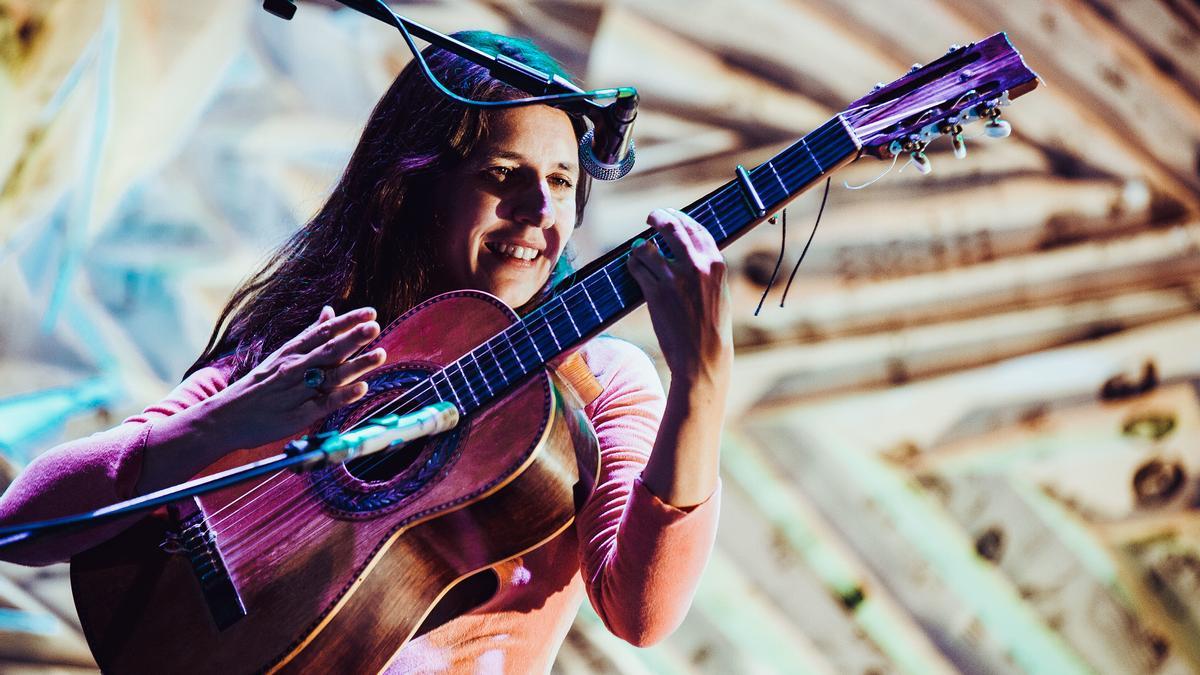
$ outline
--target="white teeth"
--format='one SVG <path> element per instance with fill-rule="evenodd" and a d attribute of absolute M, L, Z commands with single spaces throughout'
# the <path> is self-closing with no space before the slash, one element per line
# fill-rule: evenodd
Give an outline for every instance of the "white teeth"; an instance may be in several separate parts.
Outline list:
<path fill-rule="evenodd" d="M 513 244 L 501 243 L 495 243 L 493 244 L 488 244 L 489 248 L 495 252 L 500 253 L 515 258 L 523 260 L 532 260 L 538 256 L 538 250 Z"/>

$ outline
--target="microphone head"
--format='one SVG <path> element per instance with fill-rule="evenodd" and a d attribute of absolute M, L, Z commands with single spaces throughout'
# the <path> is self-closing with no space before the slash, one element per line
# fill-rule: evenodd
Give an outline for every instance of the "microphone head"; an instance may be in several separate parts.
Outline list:
<path fill-rule="evenodd" d="M 628 174 L 634 165 L 635 157 L 635 148 L 633 139 L 629 139 L 627 154 L 618 163 L 612 164 L 603 162 L 596 157 L 593 149 L 594 129 L 589 129 L 581 138 L 579 144 L 579 157 L 582 168 L 595 179 L 606 181 L 618 180 Z"/>

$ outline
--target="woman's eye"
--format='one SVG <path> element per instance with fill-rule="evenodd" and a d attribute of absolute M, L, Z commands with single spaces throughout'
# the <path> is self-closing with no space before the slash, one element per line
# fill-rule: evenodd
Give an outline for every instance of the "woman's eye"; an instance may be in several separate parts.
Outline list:
<path fill-rule="evenodd" d="M 506 178 L 512 173 L 511 167 L 498 166 L 487 168 L 487 173 L 493 177 L 499 180 Z"/>
<path fill-rule="evenodd" d="M 571 180 L 567 178 L 559 176 L 551 176 L 551 183 L 559 187 L 568 188 L 574 187 Z"/>

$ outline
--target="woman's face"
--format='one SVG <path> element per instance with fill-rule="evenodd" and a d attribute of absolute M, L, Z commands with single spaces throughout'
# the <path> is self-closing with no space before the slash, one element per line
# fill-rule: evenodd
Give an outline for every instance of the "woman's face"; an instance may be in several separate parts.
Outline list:
<path fill-rule="evenodd" d="M 525 304 L 542 288 L 563 251 L 575 225 L 578 171 L 576 138 L 568 115 L 550 107 L 538 105 L 498 111 L 490 115 L 488 135 L 456 171 L 447 175 L 438 186 L 435 202 L 440 224 L 438 252 L 449 288 L 470 288 L 492 293 L 513 308 Z"/>

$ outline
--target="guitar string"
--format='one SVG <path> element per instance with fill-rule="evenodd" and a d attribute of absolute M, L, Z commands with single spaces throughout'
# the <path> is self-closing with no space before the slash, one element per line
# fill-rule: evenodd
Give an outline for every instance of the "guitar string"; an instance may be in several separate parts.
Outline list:
<path fill-rule="evenodd" d="M 588 280 L 592 280 L 593 284 L 597 283 L 598 276 L 590 276 L 569 287 L 543 304 L 543 308 L 539 310 L 521 322 L 529 335 L 530 341 L 537 351 L 536 337 L 534 338 L 527 322 L 531 319 L 548 323 L 561 319 L 562 314 L 569 314 L 571 310 L 565 301 L 572 298 L 567 294 L 587 291 Z M 412 404 L 432 391 L 436 394 L 437 385 L 432 381 L 437 372 L 418 385 L 404 392 L 394 400 L 384 404 L 381 408 L 369 416 L 352 425 L 351 430 L 369 421 L 369 417 L 374 417 L 396 411 L 405 406 Z M 825 155 L 833 148 L 837 147 L 839 139 L 843 144 L 846 139 L 840 133 L 838 138 L 829 138 L 837 132 L 845 132 L 840 124 L 835 124 L 835 118 L 826 123 L 827 129 L 819 130 L 812 143 L 802 138 L 800 142 L 808 146 L 810 150 Z M 741 201 L 742 195 L 735 183 L 731 183 L 703 204 L 700 208 L 708 207 L 713 214 L 717 222 L 716 227 L 723 229 L 720 223 L 720 218 L 716 214 Z M 790 179 L 800 173 L 810 171 L 804 167 L 809 163 L 813 163 L 819 171 L 818 176 L 828 171 L 812 158 L 806 158 L 801 154 L 797 154 L 793 161 L 781 160 L 777 167 L 773 161 L 770 165 L 780 177 Z M 456 390 L 445 370 L 455 365 L 460 365 L 461 360 L 470 355 L 476 363 L 476 368 L 485 379 L 493 375 L 489 366 L 480 366 L 476 353 L 479 349 L 478 347 L 466 354 L 458 361 L 442 369 L 443 378 L 452 390 Z M 492 343 L 498 336 L 494 336 L 480 345 L 491 358 L 502 375 L 506 371 L 500 357 L 496 356 Z M 279 476 L 275 474 L 248 492 L 216 512 L 210 518 L 214 518 L 223 511 L 234 506 L 235 502 L 258 490 Z M 623 262 L 628 258 L 629 252 L 624 252 L 601 268 L 610 283 L 614 280 L 609 273 L 610 266 L 615 262 Z M 605 306 L 605 310 L 609 309 L 608 305 L 615 301 L 618 309 L 627 302 L 623 292 L 618 291 Z M 237 511 L 221 521 L 214 521 L 210 527 L 217 528 L 224 526 L 236 525 L 240 520 L 231 524 L 229 520 Z M 471 379 L 463 372 L 464 378 L 468 391 L 473 396 Z M 237 509 L 239 511 L 266 495 L 262 494 Z M 366 472 L 386 458 L 390 452 L 367 467 Z M 510 367 L 514 365 L 511 357 L 503 357 Z M 519 363 L 519 352 L 515 347 L 511 349 Z M 561 300 L 560 307 L 553 307 L 552 303 L 556 300 Z M 791 196 L 791 192 L 784 191 L 784 200 Z M 605 294 L 597 294 L 603 304 Z M 662 241 L 661 236 L 655 233 L 651 237 L 659 237 L 658 242 Z M 628 279 L 620 278 L 624 286 Z M 323 488 L 329 485 L 319 485 L 314 487 Z M 549 327 L 553 338 L 553 327 Z M 347 476 L 344 480 L 349 480 L 353 477 Z M 790 163 L 795 165 L 788 169 Z M 505 331 L 512 330 L 510 326 Z M 340 477 L 334 474 L 335 479 Z M 827 159 L 838 159 L 835 157 Z"/>
<path fill-rule="evenodd" d="M 390 402 L 381 407 L 380 411 L 375 412 L 369 417 L 374 417 L 388 412 L 397 410 L 416 401 L 427 394 L 432 390 L 436 393 L 436 385 L 432 381 L 432 376 L 427 380 L 398 396 L 396 400 Z M 543 317 L 536 314 L 526 319 L 535 319 L 549 322 L 561 317 L 557 316 L 571 311 L 564 301 L 561 307 L 552 307 L 549 303 L 556 299 L 567 299 L 569 293 L 587 291 L 587 280 L 592 278 L 594 285 L 596 277 L 590 277 L 577 284 L 573 285 L 543 305 L 543 308 L 550 307 L 549 311 L 542 311 Z M 704 204 L 710 208 L 715 216 L 718 211 L 725 211 L 732 202 L 738 202 L 741 194 L 732 183 Z M 836 131 L 842 131 L 840 124 L 833 124 L 831 119 L 830 128 L 820 132 L 813 138 L 813 143 L 809 144 L 804 138 L 800 140 L 823 155 L 827 154 L 831 147 L 835 146 L 838 139 L 833 139 L 834 142 L 827 142 L 828 138 Z M 254 502 L 274 491 L 270 490 L 244 505 L 221 521 L 214 521 L 211 527 L 215 529 L 223 527 L 229 530 L 231 535 L 239 535 L 252 528 L 247 528 L 235 533 L 232 528 L 242 521 L 242 518 L 230 523 L 231 518 Z M 797 158 L 794 168 L 787 168 L 793 162 L 781 161 L 778 167 L 772 166 L 781 177 L 794 178 L 799 171 L 803 171 L 806 163 L 802 155 Z M 334 482 L 342 483 L 352 480 L 353 476 L 342 476 L 337 473 L 318 479 L 320 484 L 313 486 L 319 490 L 330 486 Z M 500 358 L 496 356 L 491 343 L 495 340 L 494 336 L 480 346 L 485 348 L 486 353 L 492 357 L 492 361 L 496 364 L 496 368 L 503 374 L 505 371 Z M 485 379 L 493 375 L 489 366 L 480 366 L 476 353 L 478 348 L 463 356 L 471 356 L 476 363 L 477 369 Z M 615 303 L 618 310 L 627 301 L 619 291 L 608 303 L 603 303 L 604 295 L 599 295 L 606 311 L 610 309 L 608 305 Z M 630 255 L 626 252 L 619 255 L 615 260 L 608 263 L 603 267 L 606 276 L 611 277 L 607 280 L 612 282 L 611 275 L 608 274 L 608 267 L 615 262 L 623 262 Z M 385 455 L 374 462 L 363 471 L 368 471 L 390 455 Z M 828 173 L 814 158 L 813 162 L 819 171 L 818 178 L 823 173 Z M 536 343 L 529 328 L 527 323 L 523 323 L 536 351 Z M 234 505 L 233 501 L 209 517 L 214 517 L 222 511 Z M 470 378 L 464 374 L 464 380 L 469 390 L 471 386 Z M 364 418 L 350 428 L 355 428 L 369 420 Z M 513 347 L 514 355 L 519 363 L 519 352 Z M 444 380 L 454 389 L 453 384 L 446 375 Z M 510 367 L 512 366 L 512 358 L 504 357 Z M 264 482 L 254 488 L 251 492 L 264 486 L 268 481 Z M 310 491 L 305 491 L 305 496 L 312 497 Z M 622 278 L 623 285 L 628 283 L 628 279 Z M 784 199 L 791 195 L 790 191 L 785 193 Z M 721 227 L 718 215 L 716 226 Z M 334 467 L 334 471 L 337 471 L 338 467 Z M 303 501 L 311 501 L 309 498 Z M 778 170 L 782 168 L 782 173 Z"/>
<path fill-rule="evenodd" d="M 535 350 L 537 349 L 536 345 L 536 341 L 529 330 L 528 325 L 531 321 L 542 321 L 548 324 L 561 318 L 562 315 L 571 313 L 565 302 L 561 303 L 561 307 L 555 308 L 550 306 L 554 300 L 565 297 L 567 293 L 581 287 L 586 287 L 587 279 L 583 279 L 580 283 L 572 285 L 562 293 L 551 298 L 544 303 L 540 308 L 530 315 L 523 319 L 520 325 L 524 326 L 530 335 L 530 340 L 534 345 Z M 705 206 L 710 206 L 710 210 L 715 214 L 718 207 L 722 209 L 730 204 L 740 201 L 741 192 L 736 189 L 736 184 L 729 184 L 711 199 Z M 608 268 L 617 262 L 623 263 L 628 257 L 630 252 L 627 251 L 620 254 L 614 260 L 607 263 L 601 268 L 610 282 L 612 282 L 612 275 L 608 273 Z M 828 136 L 835 130 L 839 131 L 842 130 L 841 125 L 831 125 L 832 120 L 826 123 L 832 127 L 821 134 Z M 823 143 L 818 149 L 818 151 L 825 152 L 834 147 L 837 139 L 833 139 L 833 143 Z M 394 405 L 390 403 L 385 405 L 381 410 L 384 410 L 391 406 L 391 410 L 396 410 L 401 405 L 412 402 L 411 397 L 410 400 L 400 404 Z M 817 177 L 824 173 L 828 171 L 822 168 L 814 159 L 810 159 L 819 170 Z M 367 420 L 362 420 L 350 428 L 355 428 L 359 425 L 366 423 Z M 795 173 L 789 170 L 784 172 L 790 177 L 794 177 Z M 483 344 L 490 346 L 489 343 L 497 337 L 495 335 Z M 626 300 L 618 294 L 616 298 L 620 303 Z M 658 242 L 661 243 L 661 235 L 656 233 L 649 236 L 659 237 Z M 712 206 L 712 201 L 718 201 L 720 202 L 716 207 Z M 717 227 L 724 229 L 719 223 L 719 216 L 717 216 L 718 223 Z M 790 195 L 785 189 L 785 199 Z M 547 316 L 537 316 L 539 312 Z M 467 380 L 468 390 L 471 383 Z M 549 318 L 554 315 L 553 321 Z M 802 168 L 797 165 L 796 169 Z M 449 384 L 448 376 L 446 379 Z M 468 379 L 464 376 L 464 380 Z"/>
<path fill-rule="evenodd" d="M 299 499 L 283 505 L 283 510 L 276 519 L 263 518 L 254 522 L 251 526 L 235 533 L 231 532 L 234 543 L 229 548 L 228 555 L 231 560 L 241 561 L 243 557 L 241 553 L 248 550 L 255 552 L 258 545 L 265 539 L 275 536 L 277 529 L 288 527 L 311 511 L 320 509 L 320 503 L 310 491 L 304 491 Z M 329 529 L 339 526 L 339 522 L 328 521 L 306 533 L 289 539 L 293 545 L 299 545 L 311 540 L 323 537 Z M 318 491 L 338 481 L 338 474 L 334 474 L 334 480 L 324 479 L 322 485 L 317 485 Z M 257 529 L 262 533 L 256 538 L 245 536 L 247 531 Z M 619 308 L 625 299 L 619 293 L 614 298 Z M 381 458 L 371 465 L 376 465 L 385 458 Z M 729 200 L 722 199 L 726 206 Z M 623 278 L 622 282 L 627 284 L 628 280 Z M 337 472 L 339 466 L 332 469 Z M 486 377 L 486 373 L 480 373 Z M 622 256 L 627 257 L 627 253 Z"/>
<path fill-rule="evenodd" d="M 432 376 L 423 383 L 401 394 L 397 399 L 382 406 L 380 410 L 373 413 L 370 417 L 378 416 L 382 410 L 384 415 L 388 412 L 397 410 L 403 406 L 411 404 L 428 393 L 431 388 L 436 392 L 436 384 L 432 382 Z M 735 201 L 741 196 L 739 191 L 736 190 L 734 185 L 729 185 L 705 204 L 711 208 L 714 215 L 719 211 L 724 211 L 730 204 L 730 202 Z M 818 131 L 818 135 L 814 137 L 812 144 L 808 144 L 810 149 L 814 146 L 816 146 L 817 151 L 824 155 L 829 150 L 831 146 L 836 145 L 836 138 L 834 143 L 827 142 L 828 137 L 832 135 L 834 131 L 841 131 L 841 125 L 832 123 L 836 120 L 832 120 L 827 124 L 830 128 Z M 238 510 L 231 514 L 221 521 L 214 521 L 210 527 L 216 528 L 225 527 L 230 530 L 245 518 L 241 518 L 231 523 L 229 522 L 231 518 L 244 509 L 268 494 L 274 490 L 272 490 L 258 496 L 250 502 L 241 506 Z M 571 286 L 562 293 L 556 296 L 542 306 L 545 307 L 549 306 L 549 303 L 555 299 L 566 299 L 573 290 L 578 291 L 586 291 L 587 279 L 584 279 L 578 284 Z M 562 308 L 553 308 L 549 311 L 542 312 L 545 316 L 538 317 L 536 314 L 528 318 L 539 319 L 549 322 L 555 314 L 568 313 L 571 312 L 564 301 Z M 791 169 L 787 168 L 789 162 L 781 161 L 779 166 L 784 169 L 782 173 L 789 177 L 794 177 L 797 169 L 803 169 L 804 164 L 803 155 L 800 155 L 795 167 Z M 497 368 L 504 374 L 504 368 L 492 347 L 493 338 L 487 341 L 482 345 L 495 363 Z M 315 485 L 319 489 L 328 487 L 330 482 L 327 478 L 332 478 L 340 483 L 352 479 L 348 476 L 344 477 L 340 476 L 336 473 L 332 473 L 332 475 L 324 478 L 325 485 Z M 474 357 L 477 350 L 472 350 L 469 354 L 476 361 L 477 368 L 485 379 L 491 376 L 491 374 L 484 369 L 491 370 L 487 366 L 479 367 L 478 358 Z M 626 300 L 619 291 L 613 298 L 616 302 L 618 309 Z M 528 327 L 528 323 L 522 322 L 525 327 L 536 350 L 536 341 Z M 812 160 L 819 171 L 818 176 L 827 171 L 813 158 Z M 368 471 L 386 458 L 386 456 L 380 458 L 367 467 L 366 471 Z M 209 518 L 214 518 L 222 511 L 233 505 L 233 501 L 222 509 L 215 513 Z M 628 257 L 628 253 L 623 253 L 615 260 L 623 262 Z M 464 380 L 469 390 L 471 386 L 470 380 L 464 373 Z M 350 428 L 356 428 L 368 419 L 364 418 Z M 604 266 L 605 276 L 609 276 L 607 267 L 614 261 L 611 261 Z M 454 385 L 449 380 L 448 376 L 445 376 L 446 381 L 453 391 Z M 260 486 L 256 486 L 255 490 L 265 485 L 267 481 L 264 481 Z M 716 217 L 717 223 L 717 227 L 720 227 L 719 216 Z M 785 198 L 791 194 L 785 190 Z M 771 164 L 777 173 L 779 169 L 774 167 L 774 163 Z M 800 139 L 803 143 L 807 144 L 806 139 Z M 506 359 L 512 367 L 511 359 Z M 515 354 L 519 362 L 519 353 Z M 337 472 L 337 466 L 333 470 Z M 604 296 L 600 295 L 602 301 Z M 621 281 L 626 282 L 626 278 Z M 551 331 L 553 334 L 553 329 L 551 326 Z M 584 288 L 579 289 L 580 285 Z M 606 305 L 605 310 L 609 309 Z M 579 337 L 577 328 L 577 337 Z M 514 348 L 514 352 L 518 351 Z"/>
<path fill-rule="evenodd" d="M 427 394 L 431 388 L 436 395 L 438 395 L 436 382 L 432 381 L 435 373 L 428 378 L 416 387 L 403 393 L 391 402 L 381 407 L 381 410 L 390 408 L 391 412 L 397 410 L 404 406 L 409 405 Z M 740 193 L 733 184 L 729 184 L 711 198 L 705 202 L 704 206 L 707 206 L 717 222 L 717 226 L 723 228 L 720 224 L 720 219 L 717 214 L 719 210 L 724 210 L 732 201 L 737 203 Z M 467 387 L 467 391 L 475 398 L 470 379 L 463 370 L 461 362 L 469 355 L 475 363 L 477 370 L 484 379 L 485 384 L 489 376 L 479 364 L 476 352 L 479 348 L 478 347 L 469 352 L 459 359 L 443 368 L 440 372 L 443 376 L 443 380 L 451 389 L 451 393 L 458 394 L 450 378 L 447 370 L 450 366 L 457 365 Z M 823 154 L 832 144 L 823 142 L 817 145 L 817 139 L 823 135 L 827 136 L 835 130 L 840 130 L 840 125 L 832 124 L 838 118 L 834 118 L 827 123 L 832 127 L 823 131 L 818 130 L 819 133 L 815 136 L 813 144 L 807 144 L 806 139 L 802 138 L 800 142 L 809 145 L 807 149 L 811 152 L 814 144 L 817 147 L 817 151 Z M 547 322 L 552 337 L 557 343 L 557 339 L 554 335 L 551 317 L 554 316 L 553 311 L 561 311 L 566 313 L 570 318 L 570 310 L 564 300 L 563 307 L 559 310 L 538 311 L 545 315 L 539 317 L 535 316 L 527 317 L 527 319 L 531 319 L 535 318 Z M 613 281 L 609 271 L 609 266 L 614 262 L 624 262 L 628 257 L 628 251 L 617 256 L 614 261 L 610 261 L 600 268 L 611 285 Z M 504 369 L 492 348 L 491 342 L 498 336 L 493 336 L 481 346 L 486 348 L 486 351 L 491 355 L 499 370 L 504 374 Z M 537 348 L 537 343 L 527 321 L 522 319 L 520 326 L 524 327 L 529 340 L 535 351 L 540 352 Z M 594 274 L 583 280 L 579 283 L 567 289 L 561 294 L 555 296 L 552 300 L 566 297 L 566 294 L 577 286 L 583 286 L 586 292 L 586 283 L 589 278 L 595 278 Z M 617 293 L 614 297 L 617 303 L 617 309 L 619 312 L 626 300 L 613 284 L 613 290 Z M 787 162 L 781 162 L 779 166 L 784 167 L 783 175 L 793 176 L 800 168 L 799 164 L 793 169 L 786 169 Z M 828 173 L 828 169 L 823 169 L 814 155 L 812 158 L 819 171 L 818 170 L 817 179 L 820 175 Z M 519 365 L 521 365 L 520 354 L 516 347 L 511 344 L 510 339 L 510 348 Z M 365 471 L 368 471 L 388 457 L 388 453 L 369 465 Z M 351 429 L 356 428 L 370 420 L 368 415 L 352 426 Z M 506 339 L 509 339 L 508 332 L 513 327 L 508 327 L 498 335 L 504 335 Z M 320 489 L 328 487 L 331 481 L 324 479 L 325 485 L 320 485 L 314 486 Z M 785 200 L 793 194 L 785 188 L 784 195 Z M 777 168 L 772 161 L 771 168 L 779 175 L 778 166 Z M 619 276 L 623 284 L 627 283 L 628 279 Z M 352 476 L 347 475 L 343 480 L 348 481 L 352 479 Z M 576 326 L 577 337 L 582 336 Z M 376 411 L 370 416 L 377 416 L 380 411 Z M 549 301 L 543 304 L 543 309 L 549 305 Z M 701 220 L 698 216 L 698 209 L 696 210 L 697 220 Z M 335 482 L 344 482 L 337 479 L 335 474 Z M 839 158 L 833 157 L 835 162 Z M 526 376 L 530 373 L 525 373 L 522 377 Z M 476 398 L 476 404 L 478 408 L 478 401 Z M 654 234 L 651 238 L 658 235 Z M 513 365 L 510 361 L 509 366 Z M 728 236 L 726 232 L 724 236 Z"/>

